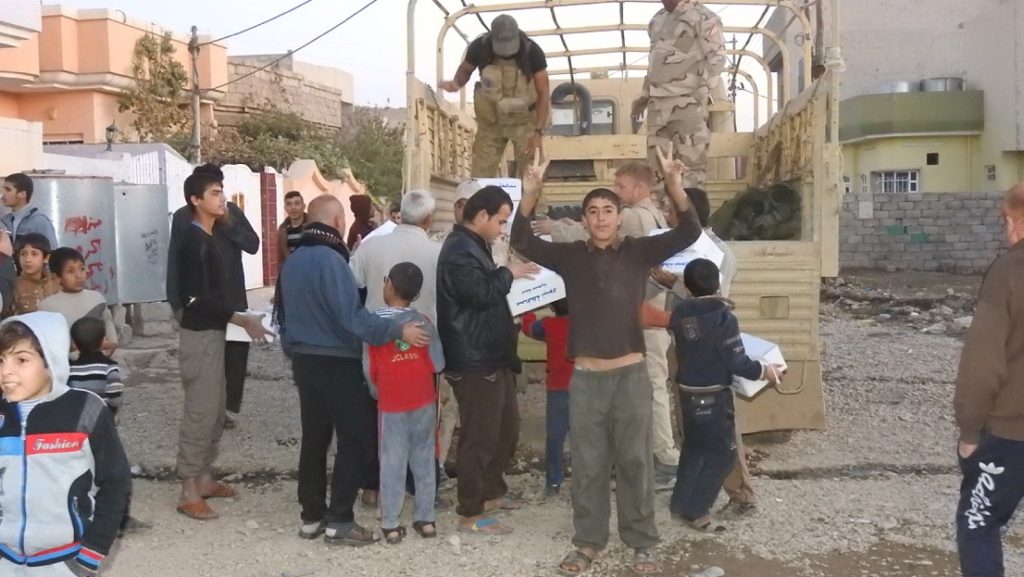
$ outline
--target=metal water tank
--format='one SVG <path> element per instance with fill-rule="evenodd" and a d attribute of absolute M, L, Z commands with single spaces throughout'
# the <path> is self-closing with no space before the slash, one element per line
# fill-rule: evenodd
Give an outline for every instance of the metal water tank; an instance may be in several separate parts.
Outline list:
<path fill-rule="evenodd" d="M 921 90 L 924 92 L 934 92 L 963 91 L 965 88 L 965 83 L 963 78 L 953 77 L 943 77 L 939 78 L 932 78 L 921 80 Z"/>
<path fill-rule="evenodd" d="M 107 177 L 70 176 L 47 174 L 30 174 L 34 184 L 32 204 L 49 217 L 54 224 L 58 245 L 77 249 L 84 256 L 87 276 L 86 288 L 102 293 L 110 304 L 118 303 L 117 282 L 118 272 L 116 250 L 113 180 Z"/>
<path fill-rule="evenodd" d="M 903 93 L 916 92 L 918 91 L 919 83 L 905 80 L 898 80 L 894 81 L 890 81 L 883 84 L 881 91 L 883 93 Z"/>
<path fill-rule="evenodd" d="M 158 302 L 165 300 L 167 261 L 169 239 L 168 202 L 166 185 L 117 183 L 113 185 L 114 194 L 115 232 L 117 249 L 116 258 L 118 274 L 116 282 L 119 303 L 131 303 Z"/>

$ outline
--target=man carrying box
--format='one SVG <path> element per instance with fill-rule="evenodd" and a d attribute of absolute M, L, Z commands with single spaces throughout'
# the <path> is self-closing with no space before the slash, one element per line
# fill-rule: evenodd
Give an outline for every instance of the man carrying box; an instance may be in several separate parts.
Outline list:
<path fill-rule="evenodd" d="M 559 563 L 562 573 L 577 574 L 584 572 L 609 540 L 611 469 L 615 467 L 619 536 L 634 552 L 632 569 L 644 575 L 661 570 L 653 551 L 659 540 L 654 513 L 654 460 L 651 446 L 652 384 L 644 363 L 645 346 L 639 311 L 644 300 L 650 269 L 692 244 L 702 232 L 681 185 L 685 168 L 680 161 L 673 161 L 671 148 L 661 158 L 667 191 L 680 212 L 680 226 L 662 235 L 622 238 L 619 233 L 622 218 L 620 197 L 609 189 L 593 189 L 582 202 L 589 240 L 569 243 L 551 243 L 535 237 L 528 221 L 537 203 L 547 163 L 541 164 L 538 153 L 523 182 L 523 197 L 512 226 L 511 244 L 520 254 L 561 275 L 566 285 L 571 319 L 568 355 L 574 358 L 575 367 L 570 386 L 570 436 L 573 453 L 572 495 L 576 548 Z"/>

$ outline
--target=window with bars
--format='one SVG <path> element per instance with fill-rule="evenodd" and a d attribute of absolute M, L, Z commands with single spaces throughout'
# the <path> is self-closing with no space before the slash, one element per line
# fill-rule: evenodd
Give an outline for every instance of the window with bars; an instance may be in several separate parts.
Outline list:
<path fill-rule="evenodd" d="M 915 170 L 907 170 L 903 171 L 888 171 L 872 172 L 872 187 L 873 191 L 885 194 L 914 193 L 919 192 L 919 171 Z"/>

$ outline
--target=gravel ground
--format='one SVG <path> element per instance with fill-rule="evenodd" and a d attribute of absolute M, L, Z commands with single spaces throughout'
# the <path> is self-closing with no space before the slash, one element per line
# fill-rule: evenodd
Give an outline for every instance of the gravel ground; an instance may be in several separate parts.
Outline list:
<path fill-rule="evenodd" d="M 664 543 L 661 552 L 666 574 L 681 575 L 711 564 L 723 567 L 729 576 L 941 577 L 958 575 L 951 525 L 959 481 L 954 454 L 955 432 L 951 416 L 952 383 L 961 344 L 957 339 L 856 318 L 835 307 L 824 306 L 821 320 L 829 423 L 826 432 L 796 432 L 783 444 L 750 439 L 761 456 L 755 481 L 760 501 L 757 514 L 733 526 L 727 539 L 691 534 L 667 518 L 668 493 L 659 493 L 659 521 Z M 298 404 L 285 362 L 278 351 L 269 348 L 252 351 L 243 418 L 238 429 L 225 434 L 219 466 L 242 486 L 238 501 L 216 503 L 223 517 L 207 523 L 192 522 L 174 513 L 177 486 L 166 477 L 173 471 L 181 394 L 175 369 L 141 371 L 126 395 L 121 428 L 132 462 L 157 479 L 137 479 L 133 513 L 156 527 L 119 543 L 107 575 L 211 576 L 404 575 L 456 577 L 485 575 L 526 576 L 555 575 L 554 565 L 569 548 L 571 513 L 567 496 L 544 500 L 538 471 L 511 476 L 512 490 L 523 495 L 528 507 L 505 516 L 516 532 L 503 540 L 456 533 L 454 512 L 439 514 L 440 539 L 425 540 L 413 535 L 398 547 L 374 546 L 355 551 L 296 538 L 298 516 L 293 475 L 298 453 Z M 518 470 L 526 470 L 542 437 L 543 395 L 537 385 L 523 399 L 524 437 Z M 591 575 L 627 575 L 628 554 L 612 531 L 612 546 L 595 565 Z M 1007 574 L 1020 574 L 1024 566 L 1024 531 L 1014 526 L 1008 535 Z M 373 512 L 359 511 L 361 522 L 375 527 Z"/>

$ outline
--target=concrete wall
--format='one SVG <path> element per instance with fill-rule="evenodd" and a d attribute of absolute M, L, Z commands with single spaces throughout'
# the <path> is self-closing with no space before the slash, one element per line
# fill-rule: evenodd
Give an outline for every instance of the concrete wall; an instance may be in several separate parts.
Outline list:
<path fill-rule="evenodd" d="M 845 197 L 841 211 L 840 261 L 841 267 L 875 268 L 879 269 L 943 271 L 963 274 L 984 272 L 995 256 L 1005 249 L 1005 234 L 1000 212 L 1003 193 L 963 193 L 876 195 L 865 205 L 854 193 Z"/>
<path fill-rule="evenodd" d="M 42 127 L 40 123 L 0 117 L 0 175 L 6 175 L 14 172 L 34 169 L 42 166 Z"/>
<path fill-rule="evenodd" d="M 246 114 L 275 109 L 295 113 L 314 123 L 331 128 L 341 128 L 344 119 L 352 110 L 353 91 L 351 75 L 342 71 L 286 60 L 231 85 L 226 96 L 216 107 L 216 116 L 218 123 L 230 126 L 239 124 Z M 270 56 L 241 56 L 228 58 L 229 77 L 235 79 L 251 73 L 274 58 Z"/>

